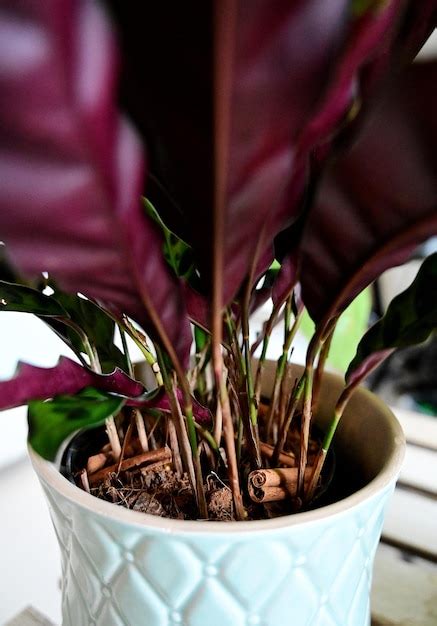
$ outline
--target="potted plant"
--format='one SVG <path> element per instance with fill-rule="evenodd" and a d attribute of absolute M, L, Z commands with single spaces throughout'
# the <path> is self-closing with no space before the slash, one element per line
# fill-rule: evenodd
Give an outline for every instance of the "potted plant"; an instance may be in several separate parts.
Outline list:
<path fill-rule="evenodd" d="M 63 557 L 63 615 L 65 624 L 299 624 L 369 624 L 369 580 L 385 502 L 399 471 L 403 443 L 400 428 L 388 410 L 357 384 L 393 349 L 425 339 L 436 326 L 435 255 L 426 261 L 412 286 L 394 301 L 384 317 L 363 338 L 343 383 L 322 373 L 336 321 L 352 299 L 387 267 L 403 262 L 418 243 L 437 230 L 434 109 L 436 65 L 408 66 L 429 34 L 436 14 L 435 2 L 357 1 L 266 3 L 227 1 L 194 5 L 147 3 L 143 8 L 108 1 L 106 9 L 92 0 L 23 0 L 0 8 L 3 53 L 0 67 L 2 132 L 0 236 L 5 245 L 0 288 L 1 308 L 38 314 L 76 353 L 79 363 L 64 358 L 50 371 L 22 364 L 13 380 L 0 383 L 0 407 L 29 403 L 30 453 L 48 498 Z M 302 369 L 289 366 L 293 338 L 305 305 L 317 326 Z M 248 315 L 271 296 L 274 309 L 263 330 L 261 358 L 252 365 Z M 284 323 L 284 347 L 277 364 L 266 363 L 265 355 L 273 326 L 280 320 Z M 147 385 L 129 361 L 127 335 L 140 347 L 153 379 Z M 119 30 L 121 77 L 117 83 L 117 49 L 111 18 Z M 61 454 L 65 478 L 51 462 Z M 131 124 L 118 114 L 117 101 L 130 116 Z M 335 455 L 328 452 L 337 429 Z M 113 342 L 116 329 L 123 349 Z"/>

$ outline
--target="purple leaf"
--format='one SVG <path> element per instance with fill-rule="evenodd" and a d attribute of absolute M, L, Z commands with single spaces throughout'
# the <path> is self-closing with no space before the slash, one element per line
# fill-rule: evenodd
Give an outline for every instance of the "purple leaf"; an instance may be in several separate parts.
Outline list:
<path fill-rule="evenodd" d="M 0 10 L 0 177 L 2 181 L 0 196 L 0 235 L 14 264 L 30 278 L 46 270 L 65 291 L 81 292 L 112 310 L 116 309 L 131 316 L 150 331 L 150 316 L 155 313 L 183 361 L 188 357 L 191 336 L 181 289 L 176 281 L 170 278 L 162 253 L 160 237 L 153 224 L 144 217 L 140 199 L 144 183 L 144 161 L 140 142 L 131 128 L 117 113 L 116 73 L 117 61 L 112 29 L 98 3 L 91 0 L 28 0 L 24 2 L 10 0 L 2 3 Z"/>
<path fill-rule="evenodd" d="M 272 300 L 275 305 L 286 300 L 292 289 L 295 286 L 297 278 L 297 253 L 291 254 L 285 258 L 282 264 L 272 290 Z"/>
<path fill-rule="evenodd" d="M 16 374 L 12 379 L 0 382 L 0 410 L 8 409 L 25 404 L 33 400 L 44 400 L 61 395 L 74 395 L 86 388 L 91 387 L 102 391 L 119 395 L 127 398 L 126 405 L 131 406 L 171 410 L 170 402 L 163 388 L 156 391 L 146 393 L 144 386 L 139 382 L 132 379 L 117 367 L 111 374 L 98 374 L 66 357 L 61 357 L 57 365 L 52 368 L 43 368 L 25 363 L 19 363 Z M 212 416 L 209 410 L 192 397 L 194 418 L 201 424 L 208 425 L 212 424 Z M 183 392 L 178 388 L 177 393 L 179 401 L 183 402 Z"/>
<path fill-rule="evenodd" d="M 363 360 L 360 364 L 347 378 L 348 385 L 356 386 L 362 381 L 377 367 L 396 349 L 391 347 L 390 349 L 381 350 L 370 355 Z"/>
<path fill-rule="evenodd" d="M 352 103 L 357 71 L 371 58 L 393 28 L 400 12 L 399 3 L 394 1 L 357 19 L 349 13 L 349 3 L 336 0 L 330 2 L 270 3 L 237 3 L 235 31 L 238 35 L 234 50 L 232 91 L 229 95 L 231 102 L 231 127 L 229 146 L 227 204 L 225 218 L 225 250 L 224 283 L 236 286 L 247 271 L 258 244 L 261 249 L 289 224 L 295 222 L 302 208 L 303 195 L 308 183 L 310 151 L 321 142 L 326 141 L 344 117 Z M 290 284 L 283 284 L 283 291 L 292 287 L 295 277 L 289 272 Z M 233 53 L 223 47 L 220 58 Z M 308 32 L 317 33 L 314 39 L 308 36 Z M 291 258 L 288 270 L 296 265 Z"/>
<path fill-rule="evenodd" d="M 185 284 L 185 294 L 188 313 L 191 320 L 196 324 L 206 330 L 209 330 L 211 319 L 211 309 L 209 300 L 189 286 L 188 284 Z"/>
<path fill-rule="evenodd" d="M 356 19 L 351 19 L 347 33 L 327 89 L 320 101 L 316 110 L 307 124 L 303 129 L 299 139 L 299 152 L 304 155 L 310 150 L 329 140 L 331 134 L 341 122 L 357 96 L 359 97 L 360 73 L 385 56 L 387 48 L 396 36 L 404 8 L 400 0 L 390 0 L 387 2 L 370 4 L 369 8 L 364 14 L 358 13 Z"/>
<path fill-rule="evenodd" d="M 317 0 L 253 2 L 231 0 L 227 5 L 235 19 L 227 24 L 222 36 L 216 37 L 216 20 L 222 9 L 220 2 L 206 2 L 198 5 L 174 3 L 170 20 L 166 3 L 147 2 L 140 8 L 132 3 L 111 2 L 124 43 L 124 65 L 122 97 L 150 147 L 150 167 L 153 179 L 174 203 L 165 207 L 170 213 L 167 223 L 193 247 L 206 286 L 211 282 L 212 207 L 214 203 L 216 146 L 225 140 L 229 146 L 226 167 L 224 222 L 223 302 L 227 305 L 239 290 L 250 271 L 257 250 L 264 251 L 275 235 L 294 221 L 300 209 L 300 199 L 306 183 L 308 153 L 300 159 L 298 146 L 303 127 L 308 124 L 329 84 L 332 67 L 336 62 L 348 29 L 349 0 Z M 214 51 L 226 66 L 232 66 L 232 78 L 224 98 L 231 107 L 230 132 L 219 126 L 214 128 L 214 113 L 219 97 L 213 77 Z M 335 118 L 343 115 L 349 100 Z"/>
<path fill-rule="evenodd" d="M 437 106 L 437 90 L 433 88 L 437 80 L 437 63 L 415 64 L 396 82 L 380 106 L 374 108 L 354 146 L 336 164 L 322 183 L 316 204 L 311 214 L 303 246 L 302 275 L 303 299 L 313 319 L 323 325 L 331 318 L 344 310 L 357 294 L 389 267 L 402 263 L 420 242 L 437 232 L 437 127 L 435 113 Z"/>
<path fill-rule="evenodd" d="M 412 2 L 406 7 L 396 0 L 378 4 L 369 3 L 368 7 L 355 11 L 355 19 L 350 20 L 348 30 L 336 63 L 332 69 L 329 84 L 307 124 L 303 126 L 298 142 L 297 153 L 302 168 L 308 163 L 308 155 L 311 155 L 309 173 L 304 175 L 308 178 L 304 208 L 298 222 L 279 235 L 281 252 L 280 258 L 293 269 L 298 263 L 296 256 L 303 228 L 307 219 L 306 214 L 312 203 L 313 191 L 327 159 L 331 154 L 336 134 L 346 122 L 345 115 L 356 105 L 355 116 L 360 103 L 362 112 L 367 106 L 367 98 L 378 88 L 391 67 L 405 60 L 407 49 L 411 56 L 413 50 L 417 51 L 426 39 L 430 29 L 431 1 L 419 4 Z M 286 278 L 283 273 L 278 278 L 280 284 L 275 291 L 287 289 Z M 289 278 L 296 280 L 292 271 Z M 306 266 L 301 270 L 306 273 Z"/>
<path fill-rule="evenodd" d="M 144 392 L 144 386 L 140 383 L 133 380 L 118 368 L 109 374 L 98 374 L 65 357 L 61 357 L 57 365 L 52 368 L 43 368 L 24 363 L 19 363 L 15 376 L 10 380 L 0 382 L 0 410 L 8 409 L 25 404 L 32 400 L 44 400 L 59 395 L 73 395 L 87 387 L 93 387 L 100 390 L 128 397 L 138 396 Z"/>

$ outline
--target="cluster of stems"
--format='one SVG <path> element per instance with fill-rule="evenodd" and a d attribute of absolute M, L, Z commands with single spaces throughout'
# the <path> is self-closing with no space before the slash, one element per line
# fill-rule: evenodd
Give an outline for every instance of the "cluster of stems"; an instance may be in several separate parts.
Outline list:
<path fill-rule="evenodd" d="M 316 494 L 325 460 L 336 429 L 355 384 L 345 388 L 336 406 L 331 425 L 317 451 L 310 452 L 312 415 L 317 406 L 321 380 L 327 357 L 335 324 L 331 324 L 328 330 L 317 329 L 307 351 L 306 363 L 300 378 L 292 379 L 289 364 L 293 350 L 292 345 L 303 314 L 303 306 L 297 304 L 291 291 L 282 302 L 274 305 L 271 314 L 255 343 L 251 348 L 249 330 L 249 298 L 244 298 L 240 304 L 226 309 L 220 317 L 220 342 L 214 341 L 213 335 L 195 328 L 195 353 L 191 369 L 187 374 L 163 346 L 153 343 L 125 318 L 118 322 L 130 375 L 134 373 L 128 351 L 126 336 L 130 337 L 140 349 L 155 376 L 156 386 L 164 388 L 170 402 L 171 411 L 148 411 L 146 416 L 138 410 L 126 411 L 120 419 L 115 416 L 108 417 L 106 426 L 114 460 L 120 459 L 129 434 L 135 428 L 144 453 L 148 453 L 154 429 L 153 422 L 164 418 L 166 440 L 160 444 L 171 450 L 175 471 L 188 476 L 197 502 L 199 518 L 207 519 L 208 511 L 205 490 L 206 478 L 211 472 L 222 477 L 232 492 L 235 517 L 240 520 L 246 519 L 247 502 L 257 502 L 261 492 L 247 478 L 251 471 L 260 485 L 266 479 L 268 487 L 264 502 L 284 498 L 286 493 L 293 498 L 297 509 L 309 503 Z M 263 381 L 269 344 L 274 327 L 282 319 L 284 329 L 282 351 L 277 361 L 272 390 L 268 400 L 262 397 Z M 209 407 L 215 419 L 209 427 L 197 423 L 193 411 L 193 397 L 202 404 Z M 293 483 L 293 493 L 273 483 L 269 472 L 285 467 L 289 487 Z M 101 369 L 91 346 L 88 357 L 93 368 Z M 298 443 L 294 450 L 290 448 L 290 433 L 293 426 Z M 258 361 L 251 358 L 255 344 L 262 345 Z M 122 430 L 118 422 L 127 417 L 130 424 Z"/>

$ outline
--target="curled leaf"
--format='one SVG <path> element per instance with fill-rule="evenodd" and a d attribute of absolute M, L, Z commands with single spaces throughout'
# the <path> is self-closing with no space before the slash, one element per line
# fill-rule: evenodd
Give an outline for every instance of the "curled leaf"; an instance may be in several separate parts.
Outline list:
<path fill-rule="evenodd" d="M 429 88 L 437 82 L 437 63 L 415 64 L 398 79 L 380 103 L 369 114 L 354 145 L 334 165 L 321 184 L 315 205 L 311 212 L 303 243 L 302 266 L 302 278 L 303 300 L 312 318 L 323 326 L 332 318 L 341 313 L 358 294 L 387 268 L 404 262 L 419 243 L 437 232 L 437 179 L 435 169 L 437 154 L 437 126 L 435 122 L 435 112 L 437 105 L 437 90 Z"/>
<path fill-rule="evenodd" d="M 393 299 L 383 317 L 369 329 L 358 345 L 357 352 L 346 373 L 346 382 L 352 383 L 372 369 L 375 363 L 380 361 L 396 348 L 404 348 L 425 341 L 433 331 L 437 329 L 437 252 L 424 261 L 413 283 L 404 291 Z"/>

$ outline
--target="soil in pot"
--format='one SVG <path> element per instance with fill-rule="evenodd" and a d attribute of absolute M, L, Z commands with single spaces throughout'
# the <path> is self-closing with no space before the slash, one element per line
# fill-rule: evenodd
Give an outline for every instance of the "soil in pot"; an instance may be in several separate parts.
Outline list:
<path fill-rule="evenodd" d="M 198 519 L 198 508 L 188 475 L 182 471 L 180 459 L 175 460 L 175 450 L 169 445 L 170 439 L 165 420 L 155 421 L 149 431 L 150 450 L 144 450 L 138 436 L 132 436 L 133 429 L 128 429 L 124 435 L 120 459 L 113 458 L 107 435 L 104 428 L 78 434 L 70 443 L 63 456 L 61 471 L 67 478 L 97 497 L 140 512 L 178 519 Z M 297 462 L 300 439 L 300 417 L 296 416 L 279 462 L 271 469 L 270 464 L 273 449 L 267 438 L 263 422 L 266 407 L 260 406 L 260 435 L 263 466 L 261 481 L 267 476 L 267 480 L 257 493 L 251 493 L 245 488 L 244 504 L 248 519 L 255 520 L 282 516 L 298 511 L 321 507 L 344 498 L 361 486 L 357 472 L 351 471 L 350 461 L 336 456 L 335 451 L 331 452 L 325 465 L 318 491 L 311 503 L 304 505 L 296 496 L 296 482 Z M 209 466 L 204 468 L 204 489 L 210 520 L 235 521 L 232 493 L 228 483 L 226 467 L 222 456 L 218 454 L 215 458 L 209 458 Z M 309 448 L 309 467 L 318 452 L 321 435 L 314 426 Z M 246 486 L 252 468 L 249 458 L 241 457 L 241 483 Z"/>

